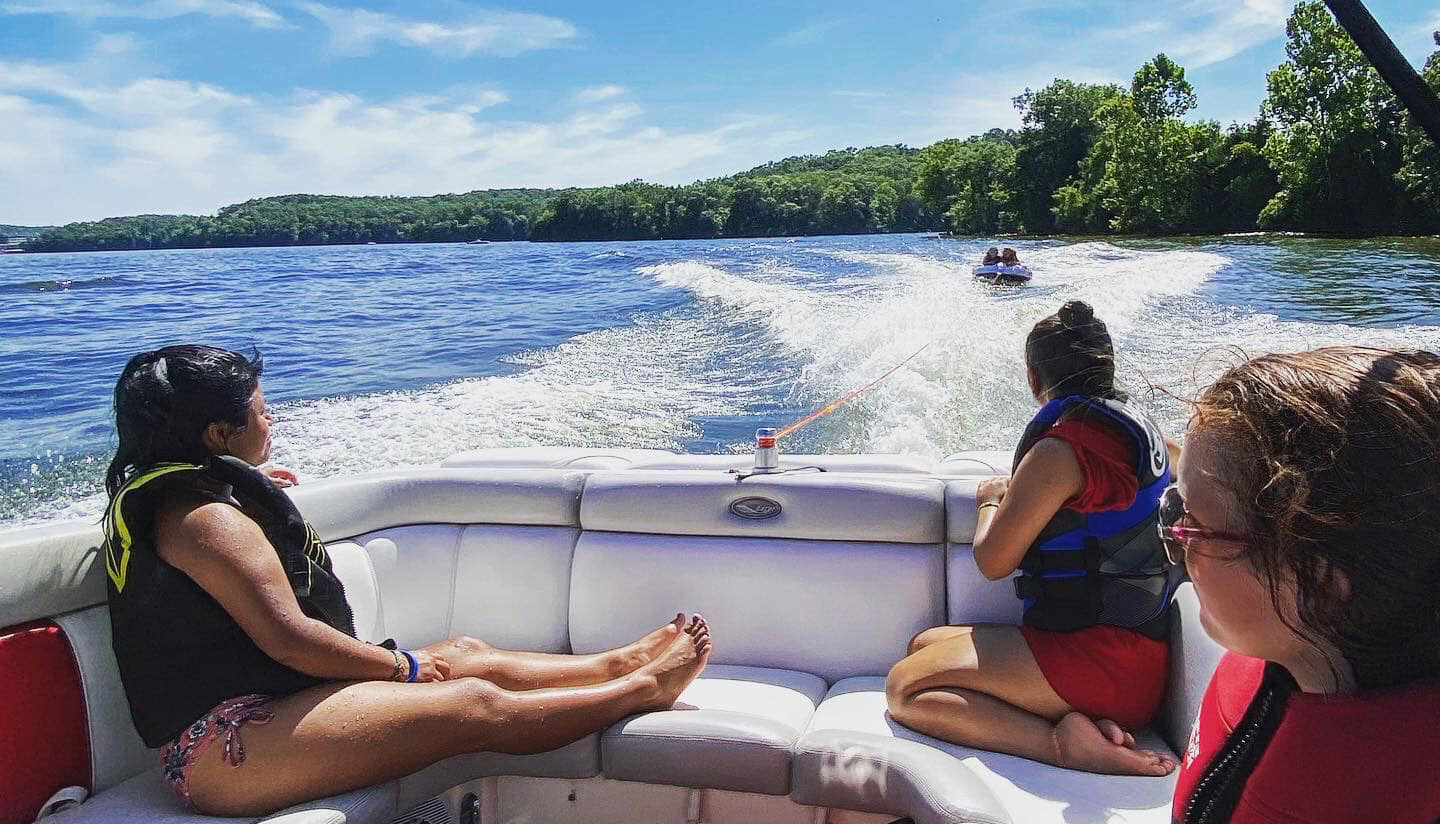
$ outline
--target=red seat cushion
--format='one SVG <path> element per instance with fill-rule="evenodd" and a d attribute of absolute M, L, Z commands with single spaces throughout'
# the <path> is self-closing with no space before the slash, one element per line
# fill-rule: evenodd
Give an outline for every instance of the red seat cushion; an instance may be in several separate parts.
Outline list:
<path fill-rule="evenodd" d="M 43 804 L 57 789 L 72 785 L 90 788 L 91 774 L 87 714 L 80 677 L 69 642 L 59 627 L 50 621 L 42 621 L 0 629 L 0 824 L 30 824 Z"/>

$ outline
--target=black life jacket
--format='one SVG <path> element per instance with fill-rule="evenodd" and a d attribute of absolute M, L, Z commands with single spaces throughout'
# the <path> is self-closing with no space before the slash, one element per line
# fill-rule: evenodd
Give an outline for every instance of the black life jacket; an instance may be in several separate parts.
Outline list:
<path fill-rule="evenodd" d="M 1014 468 L 1066 411 L 1076 407 L 1124 431 L 1135 443 L 1138 492 L 1134 502 L 1124 510 L 1085 514 L 1061 508 L 1027 551 L 1019 567 L 1022 574 L 1015 579 L 1016 594 L 1024 603 L 1023 624 L 1050 631 L 1068 631 L 1103 624 L 1133 629 L 1157 640 L 1168 636 L 1168 602 L 1179 577 L 1169 566 L 1157 531 L 1159 500 L 1170 479 L 1169 453 L 1162 434 L 1146 414 L 1126 402 L 1082 396 L 1071 396 L 1047 402 L 1027 427 L 1014 456 Z"/>
<path fill-rule="evenodd" d="M 354 637 L 353 614 L 321 540 L 284 493 L 260 472 L 237 458 L 218 456 L 201 465 L 181 463 L 157 464 L 135 473 L 111 499 L 104 521 L 108 600 L 112 627 L 112 644 L 136 729 L 148 747 L 161 746 L 222 701 L 246 694 L 288 695 L 322 682 L 272 659 L 263 652 L 216 600 L 186 574 L 163 561 L 154 550 L 154 516 L 165 499 L 185 489 L 209 493 L 206 483 L 229 485 L 242 511 L 260 525 L 278 556 L 303 613 Z"/>

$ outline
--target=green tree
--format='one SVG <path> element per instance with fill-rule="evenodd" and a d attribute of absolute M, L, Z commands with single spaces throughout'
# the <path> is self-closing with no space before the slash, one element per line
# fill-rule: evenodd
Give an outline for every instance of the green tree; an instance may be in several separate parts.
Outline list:
<path fill-rule="evenodd" d="M 1089 153 L 1100 132 L 1095 112 L 1107 101 L 1124 93 L 1118 86 L 1084 84 L 1058 79 L 1038 92 L 1028 89 L 1012 100 L 1020 112 L 1024 127 L 1019 134 L 1015 162 L 1017 173 L 1011 187 L 1011 207 L 1020 226 L 1030 233 L 1048 233 L 1056 230 L 1056 193 L 1080 173 L 1080 163 Z"/>
<path fill-rule="evenodd" d="M 845 234 L 861 233 L 866 230 L 869 219 L 869 203 L 854 183 L 842 179 L 827 187 L 823 192 L 819 201 L 819 227 L 824 233 Z"/>
<path fill-rule="evenodd" d="M 950 140 L 940 141 L 922 151 L 916 186 L 917 192 L 931 210 L 944 215 L 947 227 L 956 232 L 985 234 L 1014 229 L 1014 222 L 1009 212 L 1010 185 L 1015 174 L 1016 149 L 1007 136 L 990 135 L 962 141 Z"/>
<path fill-rule="evenodd" d="M 1104 130 L 1094 149 L 1106 153 L 1104 173 L 1095 192 L 1109 216 L 1109 227 L 1119 232 L 1168 233 L 1194 230 L 1206 206 L 1200 200 L 1207 172 L 1223 163 L 1221 132 L 1217 123 L 1190 124 L 1180 119 L 1196 106 L 1196 97 L 1182 67 L 1161 53 L 1136 71 L 1129 95 L 1112 98 L 1096 113 Z"/>
<path fill-rule="evenodd" d="M 1267 75 L 1267 97 L 1261 110 L 1275 127 L 1263 150 L 1276 173 L 1281 188 L 1259 216 L 1263 226 L 1329 232 L 1374 232 L 1395 229 L 1408 210 L 1408 197 L 1395 178 L 1402 164 L 1401 133 L 1404 118 L 1401 105 L 1361 52 L 1321 2 L 1301 2 L 1287 21 L 1287 61 Z"/>
<path fill-rule="evenodd" d="M 1412 201 L 1415 212 L 1413 228 L 1417 231 L 1431 233 L 1440 232 L 1440 146 L 1412 122 L 1407 121 L 1404 126 L 1403 163 L 1396 175 L 1398 184 Z M 1429 57 L 1424 67 L 1423 76 L 1428 84 L 1440 93 L 1440 49 Z M 1440 31 L 1432 34 L 1436 46 L 1440 48 Z"/>

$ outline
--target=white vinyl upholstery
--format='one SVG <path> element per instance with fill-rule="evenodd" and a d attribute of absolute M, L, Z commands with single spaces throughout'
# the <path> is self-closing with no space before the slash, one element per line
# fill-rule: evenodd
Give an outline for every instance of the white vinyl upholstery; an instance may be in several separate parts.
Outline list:
<path fill-rule="evenodd" d="M 354 542 L 362 547 L 368 555 L 377 580 L 384 582 L 380 589 L 380 609 L 384 616 L 384 632 L 403 648 L 419 647 L 444 639 L 450 620 L 456 582 L 455 574 L 462 527 L 439 524 L 427 524 L 389 529 L 357 537 Z"/>
<path fill-rule="evenodd" d="M 1013 451 L 1003 451 L 988 450 L 984 451 L 965 451 L 952 454 L 939 461 L 938 473 L 943 476 L 990 476 L 1010 474 L 1013 461 Z"/>
<path fill-rule="evenodd" d="M 299 509 L 324 540 L 329 541 L 409 524 L 502 524 L 574 526 L 583 477 L 582 473 L 519 469 L 439 469 L 429 468 L 380 472 L 301 485 L 287 490 Z"/>
<path fill-rule="evenodd" d="M 184 808 L 169 789 L 158 765 L 94 796 L 83 804 L 46 820 L 55 824 L 228 824 L 390 824 L 397 811 L 397 786 L 395 782 L 386 782 L 329 798 L 297 805 L 264 818 L 205 816 Z"/>
<path fill-rule="evenodd" d="M 344 587 L 347 601 L 351 607 L 358 639 L 377 644 L 386 638 L 380 583 L 369 555 L 363 547 L 352 541 L 335 541 L 326 545 L 334 571 Z"/>
<path fill-rule="evenodd" d="M 947 607 L 947 624 L 962 625 L 990 623 L 1020 624 L 1022 616 L 1022 601 L 1016 597 L 1013 580 L 1018 573 L 995 582 L 984 577 L 975 563 L 973 549 L 969 544 L 958 545 L 952 544 L 946 549 Z"/>
<path fill-rule="evenodd" d="M 1206 632 L 1200 624 L 1199 605 L 1193 585 L 1187 581 L 1179 586 L 1172 602 L 1170 633 L 1170 674 L 1166 700 L 1157 723 L 1175 752 L 1184 752 L 1194 721 L 1198 715 L 1204 693 L 1224 651 Z"/>
<path fill-rule="evenodd" d="M 808 539 L 813 540 L 937 544 L 943 541 L 943 484 L 928 478 L 903 479 L 817 473 L 751 477 L 738 483 L 734 476 L 713 472 L 631 470 L 622 472 L 596 472 L 587 479 L 579 513 L 584 530 L 664 534 Z M 777 516 L 753 521 L 733 513 L 732 504 L 750 497 L 762 497 L 782 506 Z"/>
<path fill-rule="evenodd" d="M 55 622 L 65 634 L 71 645 L 79 671 L 87 710 L 90 742 L 93 790 L 99 792 L 121 783 L 137 772 L 157 765 L 157 755 L 145 746 L 134 726 L 111 646 L 112 637 L 109 610 L 103 605 L 53 617 Z"/>
<path fill-rule="evenodd" d="M 92 519 L 39 526 L 0 530 L 0 627 L 8 626 L 72 611 L 103 602 L 106 597 L 104 562 L 100 552 L 103 536 L 99 525 Z"/>
<path fill-rule="evenodd" d="M 977 506 L 976 493 L 980 480 L 972 478 L 948 481 L 945 486 L 946 541 L 955 544 L 973 544 L 977 521 Z"/>
<path fill-rule="evenodd" d="M 513 755 L 485 752 L 460 755 L 443 760 L 398 780 L 397 810 L 404 811 L 438 794 L 477 778 L 492 776 L 510 776 L 583 779 L 592 777 L 600 773 L 600 737 L 597 733 L 555 750 L 531 755 Z"/>
<path fill-rule="evenodd" d="M 670 711 L 637 715 L 560 750 L 527 757 L 481 753 L 451 758 L 399 779 L 276 815 L 275 824 L 387 824 L 399 812 L 461 783 L 492 775 L 579 779 L 594 778 L 789 796 L 798 803 L 913 817 L 920 824 L 1075 824 L 1167 821 L 1172 780 L 1092 776 L 938 742 L 897 726 L 886 716 L 882 677 L 917 632 L 943 623 L 1018 622 L 1020 606 L 1009 581 L 987 582 L 974 566 L 975 486 L 983 474 L 971 456 L 946 461 L 947 482 L 889 455 L 826 459 L 849 470 L 737 479 L 718 470 L 643 468 L 694 459 L 651 449 L 456 456 L 447 467 L 376 473 L 293 489 L 294 499 L 325 537 L 364 641 L 394 637 L 402 646 L 419 646 L 463 633 L 512 650 L 591 653 L 628 643 L 682 611 L 699 611 L 711 621 L 716 645 L 709 667 Z M 132 725 L 112 654 L 97 529 L 92 522 L 0 532 L 0 626 L 54 615 L 76 650 L 88 709 L 97 797 L 57 819 L 61 823 L 254 821 L 197 817 L 178 808 Z M 1173 749 L 1181 748 L 1220 650 L 1200 629 L 1193 586 L 1182 585 L 1173 608 L 1172 681 L 1159 725 Z M 778 516 L 757 521 L 738 517 L 729 506 L 742 497 L 763 497 L 781 506 Z M 713 456 L 692 465 L 748 464 L 748 456 Z M 1144 745 L 1165 746 L 1147 731 Z"/>
<path fill-rule="evenodd" d="M 606 776 L 613 779 L 781 795 L 789 792 L 791 752 L 826 690 L 826 682 L 808 673 L 752 667 L 712 665 L 682 693 L 673 710 L 635 715 L 611 727 L 602 738 L 602 759 Z"/>
<path fill-rule="evenodd" d="M 465 528 L 459 540 L 452 613 L 447 636 L 469 635 L 506 649 L 561 653 L 569 653 L 569 595 L 572 557 L 579 530 L 567 527 L 478 525 Z"/>
<path fill-rule="evenodd" d="M 926 545 L 583 532 L 578 541 L 572 575 L 570 629 L 575 652 L 593 652 L 618 646 L 647 632 L 680 610 L 701 612 L 717 631 L 714 663 L 802 670 L 833 680 L 857 674 L 883 672 L 903 654 L 910 639 L 920 631 L 943 622 L 944 573 L 942 547 Z"/>
<path fill-rule="evenodd" d="M 947 481 L 945 488 L 947 555 L 947 623 L 952 625 L 986 623 L 1018 624 L 1021 619 L 1021 602 L 1015 595 L 1013 579 L 1018 572 L 1006 579 L 992 582 L 982 575 L 975 563 L 972 546 L 976 525 L 976 490 L 979 478 Z"/>
<path fill-rule="evenodd" d="M 888 718 L 883 677 L 846 679 L 834 685 L 816 712 L 797 752 L 793 795 L 803 803 L 853 805 L 864 802 L 877 811 L 909 814 L 920 824 L 965 821 L 1023 824 L 1053 821 L 1068 824 L 1168 824 L 1175 775 L 1162 778 L 1105 776 L 1052 767 L 1022 758 L 953 745 L 907 729 Z M 1156 734 L 1144 730 L 1136 736 L 1141 747 L 1170 752 Z M 836 767 L 855 763 L 853 770 Z M 916 806 L 917 794 L 925 803 Z"/>

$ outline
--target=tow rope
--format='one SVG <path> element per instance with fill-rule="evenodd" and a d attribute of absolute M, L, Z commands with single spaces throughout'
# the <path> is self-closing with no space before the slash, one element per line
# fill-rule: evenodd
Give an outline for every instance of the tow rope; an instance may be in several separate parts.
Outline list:
<path fill-rule="evenodd" d="M 867 384 L 838 398 L 819 410 L 799 420 L 784 427 L 775 434 L 776 440 L 786 437 L 803 427 L 835 411 L 847 403 L 874 387 L 907 364 L 931 346 L 935 341 L 931 340 L 909 356 Z"/>

